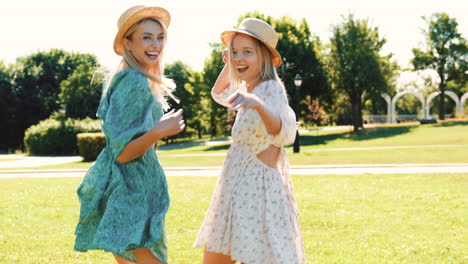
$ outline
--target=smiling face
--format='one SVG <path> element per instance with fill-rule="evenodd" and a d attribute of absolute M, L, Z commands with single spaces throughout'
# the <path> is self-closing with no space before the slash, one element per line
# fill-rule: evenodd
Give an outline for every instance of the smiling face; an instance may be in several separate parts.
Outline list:
<path fill-rule="evenodd" d="M 258 44 L 255 39 L 247 35 L 243 34 L 238 34 L 233 38 L 231 47 L 232 49 L 232 66 L 239 79 L 246 82 L 248 84 L 257 81 L 259 78 L 261 67 L 260 55 L 259 53 Z"/>
<path fill-rule="evenodd" d="M 160 24 L 156 21 L 147 19 L 136 25 L 135 30 L 128 37 L 124 39 L 124 45 L 127 50 L 131 52 L 142 68 L 148 70 L 152 66 L 157 64 L 161 53 L 164 47 L 165 34 Z"/>

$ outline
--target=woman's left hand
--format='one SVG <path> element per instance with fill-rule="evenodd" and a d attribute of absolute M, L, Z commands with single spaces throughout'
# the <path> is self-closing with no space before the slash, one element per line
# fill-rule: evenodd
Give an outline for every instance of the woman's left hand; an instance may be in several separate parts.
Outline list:
<path fill-rule="evenodd" d="M 258 110 L 259 108 L 264 106 L 264 101 L 254 94 L 240 91 L 237 92 L 231 99 L 230 97 L 228 103 L 232 106 L 228 109 L 231 110 L 235 110 L 241 108 Z"/>

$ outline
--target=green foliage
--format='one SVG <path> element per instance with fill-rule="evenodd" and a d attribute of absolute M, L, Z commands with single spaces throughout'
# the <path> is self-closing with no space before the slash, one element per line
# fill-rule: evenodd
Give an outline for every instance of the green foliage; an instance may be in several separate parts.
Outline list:
<path fill-rule="evenodd" d="M 42 121 L 37 124 L 30 127 L 25 131 L 24 143 L 28 152 L 34 155 L 65 155 L 76 154 L 78 153 L 77 142 L 77 134 L 84 132 L 93 132 L 100 131 L 101 124 L 101 120 L 94 120 L 89 118 L 81 120 L 77 120 L 69 118 L 67 119 L 55 119 L 52 117 Z"/>
<path fill-rule="evenodd" d="M 448 87 L 461 95 L 466 87 L 468 80 L 468 75 L 464 73 L 468 70 L 468 43 L 458 31 L 458 24 L 455 18 L 451 18 L 445 13 L 435 13 L 429 17 L 423 17 L 427 24 L 428 28 L 424 33 L 426 37 L 426 49 L 413 49 L 413 53 L 414 57 L 411 61 L 415 70 L 426 69 L 432 69 L 436 70 L 440 78 L 439 89 L 442 95 Z M 445 100 L 439 100 L 439 119 L 445 119 Z"/>
<path fill-rule="evenodd" d="M 191 106 L 192 116 L 191 120 L 186 119 L 186 122 L 189 128 L 193 128 L 195 132 L 199 139 L 202 138 L 202 134 L 207 134 L 209 130 L 208 131 L 210 116 L 210 108 L 212 99 L 210 93 L 211 87 L 205 83 L 205 79 L 203 74 L 198 72 L 193 72 L 189 78 L 189 82 L 185 84 L 185 89 L 192 92 L 192 100 L 194 100 Z"/>
<path fill-rule="evenodd" d="M 96 133 L 81 133 L 77 134 L 77 144 L 79 153 L 81 157 L 83 157 L 84 161 L 94 161 L 102 150 L 106 145 L 106 141 L 105 136 L 101 131 Z"/>
<path fill-rule="evenodd" d="M 391 56 L 383 57 L 379 53 L 387 40 L 380 38 L 377 27 L 373 28 L 368 25 L 368 21 L 356 19 L 350 13 L 344 22 L 333 27 L 333 36 L 331 39 L 331 48 L 329 60 L 331 81 L 337 91 L 345 93 L 350 98 L 354 131 L 358 131 L 359 127 L 363 127 L 362 116 L 362 111 L 363 107 L 362 96 L 365 93 L 369 95 L 380 95 L 380 92 L 388 91 L 389 83 L 388 75 L 391 75 L 393 67 L 391 62 L 389 61 Z"/>
<path fill-rule="evenodd" d="M 95 118 L 97 109 L 98 108 L 102 92 L 103 74 L 99 70 L 99 66 L 95 66 L 91 64 L 79 64 L 68 78 L 60 83 L 60 91 L 59 98 L 61 104 L 65 110 L 65 114 L 67 117 L 80 119 L 88 117 Z"/>
<path fill-rule="evenodd" d="M 16 122 L 10 117 L 14 114 L 13 97 L 11 89 L 11 73 L 0 60 L 0 124 L 2 125 L 2 129 L 0 129 L 0 150 L 4 150 L 6 151 L 11 148 L 15 148 L 10 139 L 14 136 L 13 130 L 9 128 Z"/>
<path fill-rule="evenodd" d="M 179 61 L 175 62 L 175 63 L 167 65 L 165 71 L 166 76 L 174 80 L 177 86 L 174 95 L 181 101 L 178 103 L 174 102 L 172 99 L 170 103 L 173 108 L 182 108 L 184 111 L 184 117 L 186 126 L 185 130 L 173 138 L 190 138 L 196 135 L 200 138 L 202 137 L 203 129 L 202 124 L 205 124 L 209 116 L 209 112 L 205 105 L 201 102 L 209 96 L 209 87 L 203 83 L 203 75 L 190 69 L 188 66 Z"/>
<path fill-rule="evenodd" d="M 60 83 L 68 78 L 80 64 L 96 65 L 96 56 L 89 54 L 72 53 L 57 49 L 53 49 L 47 52 L 38 52 L 29 56 L 18 58 L 16 63 L 12 67 L 12 110 L 9 119 L 12 123 L 10 127 L 13 136 L 7 139 L 17 148 L 21 145 L 25 130 L 32 125 L 47 118 L 54 112 L 60 110 L 61 107 L 59 98 L 60 88 Z"/>
<path fill-rule="evenodd" d="M 396 110 L 397 114 L 402 115 L 419 115 L 421 112 L 422 108 L 420 100 L 414 95 L 412 94 L 407 94 L 402 97 L 396 102 Z"/>
<path fill-rule="evenodd" d="M 212 49 L 210 56 L 205 62 L 204 68 L 202 76 L 198 76 L 193 80 L 197 83 L 203 82 L 205 86 L 202 87 L 202 91 L 206 94 L 208 99 L 202 102 L 205 110 L 207 106 L 209 110 L 209 124 L 208 129 L 210 130 L 209 134 L 213 137 L 221 134 L 225 134 L 229 131 L 226 131 L 226 127 L 229 123 L 228 118 L 228 114 L 226 108 L 220 105 L 213 100 L 210 95 L 210 91 L 214 84 L 219 74 L 224 67 L 224 63 L 222 60 L 222 52 L 224 48 L 222 44 L 218 43 L 211 43 L 210 45 Z"/>

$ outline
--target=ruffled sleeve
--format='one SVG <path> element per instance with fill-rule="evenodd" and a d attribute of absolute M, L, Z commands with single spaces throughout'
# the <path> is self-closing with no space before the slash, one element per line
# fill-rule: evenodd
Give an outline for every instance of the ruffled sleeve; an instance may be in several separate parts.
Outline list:
<path fill-rule="evenodd" d="M 155 102 L 153 95 L 150 90 L 146 78 L 134 70 L 124 70 L 125 72 L 115 77 L 105 97 L 104 97 L 98 110 L 98 114 L 103 120 L 102 129 L 106 138 L 106 143 L 111 149 L 114 158 L 118 156 L 124 148 L 132 139 L 136 138 L 150 130 L 154 124 L 152 112 Z"/>
<path fill-rule="evenodd" d="M 214 100 L 218 103 L 226 107 L 229 107 L 229 105 L 226 101 L 226 100 L 234 91 L 235 90 L 230 88 L 232 87 L 228 87 L 221 92 L 222 93 L 216 94 L 213 90 L 212 88 L 211 92 L 211 95 Z"/>
<path fill-rule="evenodd" d="M 288 102 L 285 91 L 277 81 L 269 81 L 265 90 L 265 97 L 263 98 L 265 102 L 266 108 L 275 115 L 281 120 L 281 128 L 279 133 L 275 135 L 268 135 L 272 143 L 273 144 L 279 147 L 289 145 L 293 143 L 295 139 L 297 126 L 295 113 L 289 105 Z"/>

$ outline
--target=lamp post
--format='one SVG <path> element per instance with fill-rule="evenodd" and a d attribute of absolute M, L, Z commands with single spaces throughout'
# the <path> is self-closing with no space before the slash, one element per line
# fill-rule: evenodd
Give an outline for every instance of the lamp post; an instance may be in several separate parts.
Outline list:
<path fill-rule="evenodd" d="M 302 83 L 302 78 L 299 74 L 296 74 L 295 78 L 294 76 L 294 83 L 296 87 L 295 94 L 295 112 L 297 121 L 299 121 L 299 89 Z M 296 136 L 293 147 L 293 152 L 295 153 L 299 153 L 300 151 L 300 141 L 298 129 L 297 127 L 296 132 Z"/>

